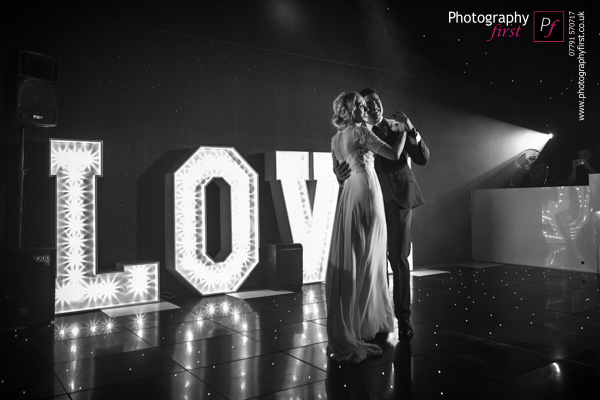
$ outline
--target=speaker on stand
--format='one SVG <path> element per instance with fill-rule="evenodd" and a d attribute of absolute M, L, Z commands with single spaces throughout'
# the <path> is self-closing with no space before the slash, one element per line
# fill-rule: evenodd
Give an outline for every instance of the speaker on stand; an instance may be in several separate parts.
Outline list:
<path fill-rule="evenodd" d="M 17 221 L 17 229 L 16 246 L 2 248 L 0 254 L 2 258 L 0 305 L 1 316 L 0 327 L 34 324 L 54 320 L 56 264 L 56 249 L 39 246 L 24 248 L 22 241 L 23 235 L 23 210 L 25 170 L 25 127 L 53 127 L 57 125 L 58 83 L 58 75 L 59 63 L 57 59 L 41 53 L 22 50 L 12 50 L 8 59 L 6 84 L 5 115 L 9 121 L 19 127 L 19 147 Z"/>
<path fill-rule="evenodd" d="M 58 94 L 59 85 L 58 81 L 59 69 L 59 63 L 57 59 L 40 53 L 22 50 L 13 50 L 9 60 L 10 65 L 8 69 L 10 75 L 7 81 L 11 98 L 7 99 L 7 117 L 14 122 L 22 126 L 41 127 L 53 127 L 57 125 Z"/>
<path fill-rule="evenodd" d="M 13 49 L 9 55 L 7 70 L 7 89 L 8 97 L 5 101 L 5 112 L 8 119 L 19 127 L 19 148 L 20 154 L 18 172 L 18 211 L 17 234 L 17 249 L 22 246 L 23 191 L 25 174 L 25 127 L 53 127 L 57 125 L 59 61 L 50 56 L 36 52 Z"/>

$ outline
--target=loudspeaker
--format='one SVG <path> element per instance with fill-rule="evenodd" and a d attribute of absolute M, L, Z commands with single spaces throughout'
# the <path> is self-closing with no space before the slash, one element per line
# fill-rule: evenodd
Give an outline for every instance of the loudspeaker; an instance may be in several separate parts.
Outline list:
<path fill-rule="evenodd" d="M 2 261 L 0 269 L 0 327 L 5 328 L 48 323 L 55 319 L 55 284 L 57 271 L 56 266 L 56 250 L 52 248 L 8 248 L 1 250 L 0 255 Z"/>
<path fill-rule="evenodd" d="M 290 289 L 299 290 L 303 284 L 303 252 L 301 244 L 290 243 L 292 244 L 263 244 L 261 247 L 261 261 L 266 265 L 267 287 L 273 290 Z"/>
<path fill-rule="evenodd" d="M 13 78 L 7 78 L 13 80 L 8 86 L 10 94 L 8 101 L 8 116 L 12 121 L 26 126 L 47 127 L 57 126 L 58 90 L 59 86 L 58 79 L 59 63 L 57 59 L 40 53 L 14 49 L 9 61 L 14 65 L 8 67 L 6 71 L 12 71 Z"/>

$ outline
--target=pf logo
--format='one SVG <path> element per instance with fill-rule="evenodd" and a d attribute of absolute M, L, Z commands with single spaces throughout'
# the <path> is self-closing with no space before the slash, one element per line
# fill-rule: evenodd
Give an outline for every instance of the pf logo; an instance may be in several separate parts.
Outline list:
<path fill-rule="evenodd" d="M 533 42 L 564 42 L 564 11 L 534 11 L 533 14 L 534 31 Z"/>

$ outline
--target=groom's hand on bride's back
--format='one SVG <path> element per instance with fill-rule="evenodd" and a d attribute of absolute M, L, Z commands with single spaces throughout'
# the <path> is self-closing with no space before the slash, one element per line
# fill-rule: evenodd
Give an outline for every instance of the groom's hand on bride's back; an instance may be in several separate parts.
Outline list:
<path fill-rule="evenodd" d="M 350 176 L 351 172 L 349 165 L 346 161 L 341 161 L 338 165 L 333 167 L 333 171 L 335 174 L 337 179 L 340 184 L 344 181 Z"/>

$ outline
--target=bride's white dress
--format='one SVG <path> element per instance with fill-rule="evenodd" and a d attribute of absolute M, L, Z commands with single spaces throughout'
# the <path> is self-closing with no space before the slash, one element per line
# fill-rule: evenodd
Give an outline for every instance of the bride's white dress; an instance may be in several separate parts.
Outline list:
<path fill-rule="evenodd" d="M 382 141 L 366 128 L 359 126 L 353 126 L 338 132 L 332 139 L 332 155 L 339 161 L 345 160 L 351 168 L 351 175 L 343 184 L 336 211 L 326 277 L 328 355 L 338 361 L 357 363 L 368 357 L 381 354 L 381 347 L 362 341 L 374 338 L 378 332 L 393 332 L 393 312 L 388 290 L 387 273 L 386 243 L 387 239 L 384 206 L 379 182 L 374 167 L 374 153 L 383 145 Z"/>

